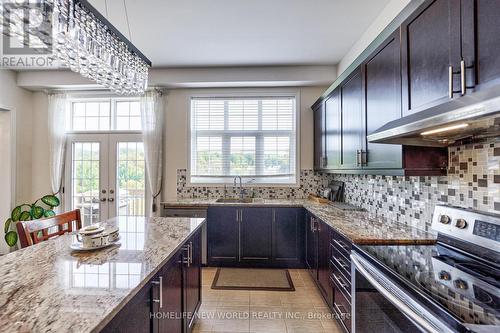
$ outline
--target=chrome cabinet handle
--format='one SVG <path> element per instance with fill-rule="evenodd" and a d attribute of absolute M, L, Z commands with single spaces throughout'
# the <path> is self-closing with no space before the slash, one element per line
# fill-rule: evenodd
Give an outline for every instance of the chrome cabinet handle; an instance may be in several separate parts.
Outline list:
<path fill-rule="evenodd" d="M 190 261 L 190 245 L 188 244 L 183 247 L 183 251 L 187 251 L 187 257 L 186 257 L 183 255 L 182 263 L 187 265 L 187 267 L 190 267 L 191 262 Z"/>
<path fill-rule="evenodd" d="M 449 99 L 452 99 L 453 97 L 453 66 L 450 65 L 448 70 L 449 78 Z"/>
<path fill-rule="evenodd" d="M 338 284 L 343 288 L 347 290 L 348 290 L 348 285 L 345 283 L 338 277 L 334 274 L 332 274 L 333 277 Z"/>
<path fill-rule="evenodd" d="M 356 157 L 356 162 L 357 166 L 360 166 L 360 157 L 361 153 L 360 150 L 357 150 L 356 153 L 357 154 Z"/>
<path fill-rule="evenodd" d="M 189 249 L 189 259 L 191 265 L 193 262 L 193 245 L 192 241 L 190 241 L 188 249 Z"/>
<path fill-rule="evenodd" d="M 114 202 L 114 198 L 109 198 L 108 201 L 110 202 Z"/>
<path fill-rule="evenodd" d="M 348 246 L 343 243 L 343 242 L 336 240 L 334 240 L 334 243 L 341 247 L 342 249 L 347 250 L 348 250 Z"/>
<path fill-rule="evenodd" d="M 342 259 L 335 257 L 332 258 L 337 262 L 338 265 L 347 270 L 348 268 L 348 266 Z"/>
<path fill-rule="evenodd" d="M 462 96 L 466 94 L 466 74 L 465 61 L 463 60 L 461 60 L 460 65 L 461 83 L 461 94 Z"/>
<path fill-rule="evenodd" d="M 107 200 L 107 198 L 101 198 L 100 201 L 102 202 L 106 202 Z"/>
<path fill-rule="evenodd" d="M 336 310 L 340 315 L 341 318 L 346 318 L 349 314 L 350 316 L 349 312 L 346 311 L 344 312 L 341 311 L 341 307 L 342 308 L 346 309 L 345 308 L 343 305 L 338 305 L 338 304 L 334 302 L 334 306 Z"/>
<path fill-rule="evenodd" d="M 162 303 L 163 295 L 163 278 L 161 275 L 159 278 L 159 281 L 152 281 L 152 284 L 157 285 L 159 285 L 159 295 L 160 293 L 159 299 L 153 299 L 152 301 L 156 303 L 159 303 L 160 308 L 163 308 L 163 301 Z"/>

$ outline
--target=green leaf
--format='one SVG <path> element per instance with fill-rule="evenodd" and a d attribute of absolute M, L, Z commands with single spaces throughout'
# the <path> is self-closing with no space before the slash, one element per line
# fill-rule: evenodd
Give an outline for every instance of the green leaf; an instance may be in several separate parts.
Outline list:
<path fill-rule="evenodd" d="M 30 213 L 31 212 L 25 211 L 23 211 L 20 216 L 19 219 L 21 221 L 28 221 L 32 219 L 32 217 Z"/>
<path fill-rule="evenodd" d="M 39 219 L 43 217 L 45 212 L 44 208 L 43 208 L 39 206 L 34 205 L 31 209 L 31 215 L 33 218 L 34 219 Z"/>
<path fill-rule="evenodd" d="M 12 224 L 12 219 L 10 218 L 8 219 L 7 219 L 4 225 L 4 232 L 6 233 L 10 230 L 11 222 Z"/>
<path fill-rule="evenodd" d="M 7 244 L 11 247 L 15 245 L 17 245 L 16 244 L 18 240 L 18 236 L 16 232 L 14 231 L 9 231 L 9 232 L 5 234 L 5 240 Z"/>
<path fill-rule="evenodd" d="M 42 202 L 49 206 L 53 207 L 57 207 L 60 205 L 60 201 L 56 196 L 52 195 L 47 195 L 41 198 Z"/>
<path fill-rule="evenodd" d="M 22 208 L 21 206 L 16 206 L 12 212 L 11 217 L 13 222 L 17 222 L 21 219 L 20 218 L 22 212 Z"/>
<path fill-rule="evenodd" d="M 47 210 L 44 212 L 44 216 L 47 217 L 52 217 L 56 215 L 54 211 L 52 210 Z"/>

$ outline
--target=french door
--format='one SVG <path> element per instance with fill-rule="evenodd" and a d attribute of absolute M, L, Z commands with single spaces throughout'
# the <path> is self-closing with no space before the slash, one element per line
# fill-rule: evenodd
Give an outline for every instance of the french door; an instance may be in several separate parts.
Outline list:
<path fill-rule="evenodd" d="M 65 201 L 67 210 L 80 209 L 84 226 L 118 216 L 144 216 L 147 198 L 146 191 L 146 176 L 144 156 L 144 148 L 140 134 L 123 134 L 119 133 L 107 134 L 71 134 L 67 144 L 68 148 L 65 175 Z"/>

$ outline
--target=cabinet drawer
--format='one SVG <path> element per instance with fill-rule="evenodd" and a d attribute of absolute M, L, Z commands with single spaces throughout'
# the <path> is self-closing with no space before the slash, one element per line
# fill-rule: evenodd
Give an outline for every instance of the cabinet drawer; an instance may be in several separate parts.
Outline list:
<path fill-rule="evenodd" d="M 339 290 L 343 293 L 346 298 L 350 299 L 351 297 L 351 283 L 349 279 L 347 278 L 342 274 L 336 270 L 334 269 L 330 274 L 330 278 L 334 283 L 334 288 Z"/>
<path fill-rule="evenodd" d="M 338 270 L 343 274 L 350 279 L 351 273 L 351 261 L 347 258 L 339 251 L 333 246 L 331 246 L 331 254 L 330 259 L 331 261 Z"/>
<path fill-rule="evenodd" d="M 340 252 L 347 258 L 349 259 L 352 246 L 351 242 L 346 239 L 342 236 L 340 235 L 336 232 L 332 230 L 331 235 L 331 244 Z"/>
<path fill-rule="evenodd" d="M 337 320 L 341 325 L 347 332 L 351 332 L 351 312 L 352 314 L 350 298 L 345 297 L 340 291 L 339 288 L 334 288 L 334 311 L 337 317 Z"/>

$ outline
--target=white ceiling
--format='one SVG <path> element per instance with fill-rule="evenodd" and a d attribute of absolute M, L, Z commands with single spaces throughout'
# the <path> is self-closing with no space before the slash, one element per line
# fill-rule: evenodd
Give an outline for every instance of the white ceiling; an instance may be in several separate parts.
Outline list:
<path fill-rule="evenodd" d="M 337 64 L 383 9 L 390 0 L 91 0 L 91 3 L 115 25 L 125 36 L 129 37 L 126 20 L 124 1 L 128 12 L 132 42 L 152 61 L 154 67 L 229 66 L 302 65 L 324 65 Z"/>

